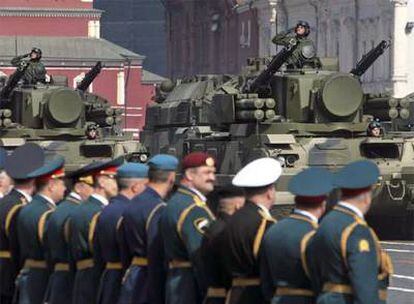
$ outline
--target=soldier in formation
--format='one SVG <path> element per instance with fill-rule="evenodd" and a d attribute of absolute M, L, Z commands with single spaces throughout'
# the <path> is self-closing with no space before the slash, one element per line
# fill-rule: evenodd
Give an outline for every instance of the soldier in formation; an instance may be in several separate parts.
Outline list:
<path fill-rule="evenodd" d="M 13 188 L 0 202 L 0 281 L 1 303 L 152 303 L 200 304 L 205 303 L 384 303 L 392 264 L 390 258 L 382 249 L 375 234 L 365 221 L 364 216 L 371 206 L 372 187 L 380 176 L 376 165 L 368 161 L 353 162 L 335 173 L 314 168 L 304 170 L 289 180 L 288 189 L 295 197 L 295 207 L 291 215 L 277 223 L 268 211 L 278 198 L 274 185 L 283 172 L 279 162 L 271 158 L 258 159 L 246 165 L 234 178 L 231 186 L 220 190 L 215 214 L 207 206 L 207 197 L 214 190 L 216 163 L 214 158 L 203 152 L 191 153 L 184 158 L 180 167 L 177 158 L 169 155 L 154 155 L 146 165 L 127 163 L 121 158 L 104 162 L 94 162 L 66 176 L 73 186 L 64 199 L 64 161 L 61 157 L 47 158 L 41 148 L 33 144 L 25 144 L 7 156 L 4 169 L 14 182 Z M 342 195 L 341 201 L 319 221 L 324 214 L 328 194 L 335 188 L 340 188 Z M 179 166 L 181 172 L 178 188 L 173 191 Z"/>

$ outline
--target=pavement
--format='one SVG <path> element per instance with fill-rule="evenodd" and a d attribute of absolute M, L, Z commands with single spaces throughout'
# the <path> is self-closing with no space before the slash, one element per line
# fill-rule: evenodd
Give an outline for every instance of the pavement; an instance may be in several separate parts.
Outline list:
<path fill-rule="evenodd" d="M 382 243 L 382 247 L 390 254 L 394 267 L 394 273 L 391 278 L 390 286 L 388 289 L 388 296 L 387 303 L 394 304 L 414 304 L 414 242 L 400 241 L 385 241 L 380 243 Z"/>

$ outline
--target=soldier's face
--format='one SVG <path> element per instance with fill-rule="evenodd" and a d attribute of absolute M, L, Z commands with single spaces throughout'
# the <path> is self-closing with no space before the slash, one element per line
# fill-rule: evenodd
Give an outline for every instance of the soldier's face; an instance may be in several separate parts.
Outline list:
<path fill-rule="evenodd" d="M 204 194 L 207 194 L 213 191 L 216 178 L 215 175 L 216 170 L 215 167 L 203 166 L 201 167 L 200 167 L 188 170 L 188 175 L 189 179 L 193 184 L 194 187 L 198 190 Z"/>
<path fill-rule="evenodd" d="M 8 193 L 10 189 L 12 184 L 12 180 L 11 179 L 7 174 L 5 171 L 1 171 L 0 176 L 0 191 L 3 195 L 4 194 Z"/>
<path fill-rule="evenodd" d="M 300 26 L 300 24 L 296 29 L 296 34 L 301 36 L 305 35 L 306 32 L 306 28 L 304 26 Z"/>
<path fill-rule="evenodd" d="M 37 59 L 39 55 L 35 52 L 33 52 L 30 54 L 30 58 L 33 59 Z"/>
<path fill-rule="evenodd" d="M 76 183 L 74 187 L 75 192 L 79 194 L 82 199 L 82 200 L 86 200 L 93 192 L 93 190 L 94 190 L 92 186 L 88 184 L 83 182 L 78 182 L 80 183 Z"/>
<path fill-rule="evenodd" d="M 54 180 L 51 185 L 51 192 L 53 196 L 52 199 L 56 202 L 57 202 L 61 201 L 64 197 L 66 189 L 66 187 L 64 181 L 61 179 L 56 179 L 58 180 Z"/>
<path fill-rule="evenodd" d="M 136 179 L 133 183 L 131 189 L 134 195 L 135 196 L 141 194 L 145 189 L 147 182 L 148 184 L 148 179 L 144 178 L 140 178 L 142 179 Z"/>
<path fill-rule="evenodd" d="M 107 197 L 110 198 L 116 196 L 118 193 L 118 186 L 116 181 L 114 177 L 110 176 L 102 176 L 100 179 L 100 184 L 102 188 L 103 188 L 105 192 Z"/>
<path fill-rule="evenodd" d="M 381 132 L 380 128 L 373 128 L 371 131 L 371 136 L 376 137 L 380 137 L 381 133 Z"/>

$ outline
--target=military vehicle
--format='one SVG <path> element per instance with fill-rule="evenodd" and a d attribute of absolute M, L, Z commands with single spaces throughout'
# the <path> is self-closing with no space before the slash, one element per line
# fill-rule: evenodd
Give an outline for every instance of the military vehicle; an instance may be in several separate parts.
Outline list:
<path fill-rule="evenodd" d="M 122 116 L 122 109 L 111 107 L 108 101 L 101 97 L 87 92 L 88 88 L 103 68 L 99 61 L 85 76 L 75 90 L 65 86 L 66 79 L 57 76 L 50 84 L 40 84 L 33 86 L 23 86 L 20 82 L 27 66 L 23 64 L 17 68 L 16 72 L 9 77 L 0 91 L 0 145 L 8 150 L 12 150 L 16 147 L 27 142 L 34 142 L 43 147 L 48 154 L 58 153 L 66 158 L 66 168 L 69 172 L 93 161 L 108 159 L 123 155 L 129 160 L 134 161 L 145 162 L 148 156 L 143 146 L 138 142 L 133 140 L 132 133 L 123 132 L 121 128 Z"/>
<path fill-rule="evenodd" d="M 367 127 L 374 115 L 363 111 L 366 104 L 380 106 L 380 102 L 400 105 L 408 102 L 384 96 L 379 97 L 364 94 L 359 78 L 389 46 L 389 42 L 383 41 L 363 57 L 350 73 L 339 72 L 338 60 L 334 58 L 320 58 L 322 69 L 306 63 L 301 69 L 280 69 L 298 45 L 293 39 L 291 45 L 278 53 L 269 63 L 264 58 L 250 59 L 247 66 L 240 75 L 200 75 L 173 81 L 166 81 L 161 85 L 155 103 L 147 108 L 146 123 L 140 138 L 150 153 L 170 153 L 180 158 L 192 151 L 207 151 L 218 159 L 218 186 L 229 183 L 233 175 L 245 164 L 255 158 L 267 156 L 277 158 L 284 167 L 284 172 L 277 185 L 278 194 L 275 209 L 279 215 L 291 210 L 293 198 L 287 191 L 287 183 L 294 174 L 309 166 L 318 166 L 336 170 L 351 161 L 363 158 L 370 159 L 378 164 L 382 175 L 375 192 L 374 202 L 370 218 L 382 238 L 414 238 L 414 167 L 412 163 L 414 134 L 394 127 L 402 121 L 389 121 L 386 134 L 377 138 L 367 136 Z M 310 62 L 315 62 L 316 52 L 308 47 L 302 51 L 302 56 Z M 392 115 L 406 117 L 409 106 L 393 108 Z"/>

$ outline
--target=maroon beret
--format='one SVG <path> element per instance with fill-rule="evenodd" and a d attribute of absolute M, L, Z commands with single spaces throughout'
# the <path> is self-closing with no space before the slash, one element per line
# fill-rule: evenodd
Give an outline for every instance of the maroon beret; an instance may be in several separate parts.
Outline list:
<path fill-rule="evenodd" d="M 216 163 L 215 159 L 211 156 L 208 154 L 204 152 L 194 152 L 185 156 L 183 160 L 182 161 L 182 170 L 186 170 L 186 169 L 204 166 L 213 167 L 215 167 Z"/>

